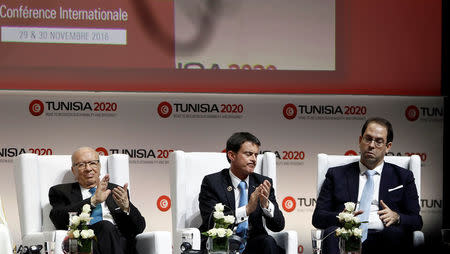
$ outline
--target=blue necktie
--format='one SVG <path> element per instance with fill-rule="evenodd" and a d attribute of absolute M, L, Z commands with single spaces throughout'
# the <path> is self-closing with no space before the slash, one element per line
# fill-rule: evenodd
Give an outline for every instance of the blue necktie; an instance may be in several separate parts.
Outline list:
<path fill-rule="evenodd" d="M 377 172 L 374 170 L 367 170 L 365 173 L 367 177 L 367 181 L 363 189 L 361 197 L 360 202 L 359 210 L 363 210 L 364 212 L 360 215 L 359 216 L 361 222 L 366 221 L 368 221 L 370 212 L 370 209 L 373 197 L 374 188 L 373 175 Z M 368 223 L 362 223 L 360 227 L 362 230 L 362 242 L 366 241 L 368 230 Z"/>
<path fill-rule="evenodd" d="M 101 204 L 102 203 L 98 204 L 97 205 L 92 211 L 91 216 L 92 218 L 90 222 L 90 225 L 92 225 L 99 221 L 103 220 L 102 215 L 102 209 Z M 88 191 L 93 195 L 90 196 L 93 196 L 96 190 L 96 187 L 92 188 Z"/>
<path fill-rule="evenodd" d="M 239 207 L 246 206 L 248 202 L 247 194 L 246 189 L 246 183 L 245 181 L 241 181 L 238 186 L 240 192 Z M 248 220 L 245 221 L 240 223 L 237 228 L 236 231 L 237 235 L 241 237 L 245 240 L 248 239 L 247 238 L 248 222 Z M 246 242 L 247 241 L 244 241 L 244 242 L 240 247 L 240 253 L 242 253 L 245 248 Z"/>

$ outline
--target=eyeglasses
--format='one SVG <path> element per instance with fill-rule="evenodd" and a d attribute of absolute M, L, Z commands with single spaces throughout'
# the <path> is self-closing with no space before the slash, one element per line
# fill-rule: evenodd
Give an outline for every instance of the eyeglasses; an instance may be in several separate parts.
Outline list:
<path fill-rule="evenodd" d="M 85 162 L 80 162 L 73 165 L 79 169 L 84 169 L 88 167 L 86 166 L 90 166 L 90 168 L 95 169 L 97 169 L 99 165 L 99 160 L 95 160 L 91 161 Z"/>
<path fill-rule="evenodd" d="M 368 145 L 372 143 L 372 141 L 373 141 L 376 147 L 379 148 L 383 147 L 386 143 L 385 143 L 384 139 L 380 138 L 379 139 L 375 139 L 369 136 L 364 136 L 362 139 L 362 140 L 364 143 L 364 144 Z"/>

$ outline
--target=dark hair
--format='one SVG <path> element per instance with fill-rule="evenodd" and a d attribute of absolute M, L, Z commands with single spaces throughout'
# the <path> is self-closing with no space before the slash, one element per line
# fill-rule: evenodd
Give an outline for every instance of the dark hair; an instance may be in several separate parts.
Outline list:
<path fill-rule="evenodd" d="M 241 146 L 244 142 L 248 141 L 261 147 L 261 143 L 257 137 L 250 133 L 246 132 L 236 132 L 227 140 L 226 147 L 226 154 L 228 162 L 231 162 L 229 158 L 228 157 L 228 151 L 232 151 L 236 153 L 240 150 Z"/>
<path fill-rule="evenodd" d="M 379 117 L 374 117 L 367 119 L 362 128 L 361 132 L 361 136 L 363 136 L 367 128 L 367 127 L 370 123 L 374 122 L 385 127 L 387 130 L 387 143 L 392 142 L 393 140 L 393 129 L 391 123 L 387 120 L 383 118 Z"/>

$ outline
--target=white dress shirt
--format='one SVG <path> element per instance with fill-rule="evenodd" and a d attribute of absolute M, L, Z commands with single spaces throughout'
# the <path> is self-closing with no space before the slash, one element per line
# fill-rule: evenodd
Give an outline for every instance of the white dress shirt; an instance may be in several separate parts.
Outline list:
<path fill-rule="evenodd" d="M 373 176 L 374 188 L 373 196 L 370 208 L 368 227 L 368 229 L 380 230 L 384 230 L 384 225 L 379 217 L 377 213 L 379 210 L 379 194 L 380 180 L 384 164 L 384 160 L 382 163 L 373 169 L 376 172 Z M 360 171 L 359 180 L 358 203 L 358 211 L 359 209 L 359 205 L 363 190 L 364 187 L 367 181 L 367 175 L 364 173 L 369 169 L 359 161 L 359 167 Z"/>
<path fill-rule="evenodd" d="M 246 220 L 248 220 L 248 216 L 246 212 L 246 206 L 239 207 L 239 203 L 240 191 L 238 187 L 238 186 L 241 181 L 241 179 L 240 179 L 236 176 L 229 170 L 229 172 L 234 191 L 235 201 L 235 205 L 236 209 L 235 211 L 236 219 L 236 223 L 240 223 Z M 272 218 L 274 215 L 274 205 L 270 202 L 272 201 L 268 200 L 269 205 L 267 209 L 262 207 L 262 209 L 265 215 Z M 248 189 L 249 187 L 254 188 L 256 188 L 256 186 L 249 186 L 249 177 L 247 177 L 244 181 L 246 182 L 246 186 L 247 198 L 248 196 Z"/>

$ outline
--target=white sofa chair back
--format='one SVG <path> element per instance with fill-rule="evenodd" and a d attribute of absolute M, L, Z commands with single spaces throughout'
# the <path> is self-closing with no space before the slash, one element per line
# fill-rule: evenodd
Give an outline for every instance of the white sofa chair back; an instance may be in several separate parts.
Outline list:
<path fill-rule="evenodd" d="M 360 156 L 331 155 L 330 155 L 321 153 L 318 156 L 318 161 L 317 184 L 317 196 L 320 191 L 320 189 L 325 179 L 328 168 L 340 166 L 354 162 L 359 161 Z M 386 162 L 391 163 L 404 168 L 411 170 L 414 176 L 417 190 L 420 201 L 421 186 L 420 182 L 421 176 L 421 161 L 419 155 L 413 155 L 411 156 L 385 156 L 384 159 Z"/>

